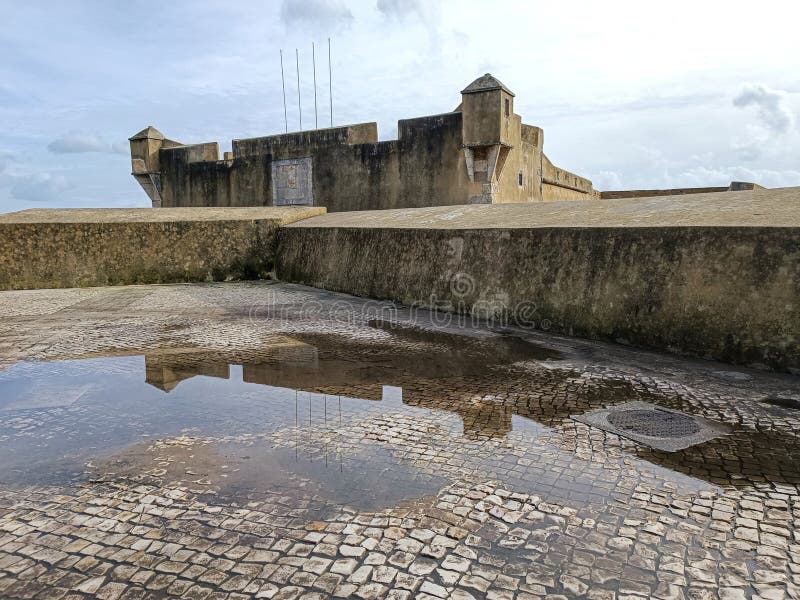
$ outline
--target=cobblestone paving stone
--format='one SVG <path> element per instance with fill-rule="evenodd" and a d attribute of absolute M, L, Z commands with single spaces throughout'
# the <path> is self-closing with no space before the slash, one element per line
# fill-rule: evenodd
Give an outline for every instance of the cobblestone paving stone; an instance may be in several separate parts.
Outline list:
<path fill-rule="evenodd" d="M 499 345 L 486 326 L 466 327 L 455 339 L 437 316 L 296 286 L 270 283 L 233 283 L 0 293 L 0 368 L 36 377 L 43 365 L 56 376 L 100 356 L 105 376 L 122 378 L 141 368 L 124 357 L 148 356 L 148 370 L 179 352 L 181 369 L 203 374 L 210 364 L 273 365 L 256 376 L 298 381 L 267 409 L 258 391 L 239 392 L 247 412 L 204 428 L 201 420 L 161 436 L 147 415 L 130 417 L 121 398 L 118 412 L 66 394 L 46 406 L 13 410 L 0 402 L 0 447 L 29 449 L 31 456 L 61 439 L 97 444 L 123 420 L 132 431 L 154 433 L 85 461 L 80 478 L 48 481 L 32 470 L 0 484 L 0 598 L 105 599 L 172 598 L 226 600 L 250 598 L 528 599 L 537 598 L 796 598 L 800 589 L 800 474 L 799 411 L 762 402 L 766 398 L 800 399 L 798 379 L 531 332 L 525 334 L 538 356 L 517 355 L 517 345 Z M 570 415 L 639 399 L 729 425 L 731 433 L 676 453 L 661 452 L 570 419 Z M 316 348 L 319 365 L 330 365 L 319 381 L 291 375 L 281 338 Z M 260 482 L 258 466 L 283 455 L 334 466 L 327 481 L 317 471 L 287 468 L 282 478 Z M 365 472 L 366 498 L 348 492 L 350 470 L 335 471 L 336 462 Z M 437 328 L 439 333 L 381 326 L 376 316 Z M 393 487 L 421 485 L 418 495 L 392 495 Z M 384 396 L 383 384 L 402 389 L 402 401 Z M 173 393 L 175 408 L 164 408 L 164 424 L 183 406 Z M 199 420 L 208 406 L 198 396 L 195 416 Z M 347 401 L 340 417 L 339 396 L 366 400 Z M 470 352 L 485 345 L 499 356 Z"/>

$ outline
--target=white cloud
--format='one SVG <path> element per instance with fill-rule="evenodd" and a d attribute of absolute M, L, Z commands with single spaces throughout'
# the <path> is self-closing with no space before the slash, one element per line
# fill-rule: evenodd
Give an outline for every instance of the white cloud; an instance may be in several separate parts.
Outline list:
<path fill-rule="evenodd" d="M 785 103 L 785 92 L 771 89 L 764 85 L 758 84 L 746 84 L 738 95 L 733 98 L 733 105 L 741 108 L 753 106 L 758 109 L 757 113 L 761 123 L 766 129 L 775 134 L 784 134 L 792 128 L 794 123 L 794 116 Z"/>
<path fill-rule="evenodd" d="M 316 29 L 334 30 L 349 27 L 354 21 L 353 14 L 345 4 L 339 0 L 283 0 L 280 11 L 280 20 L 289 28 L 307 26 Z"/>
<path fill-rule="evenodd" d="M 377 0 L 376 5 L 377 9 L 385 16 L 389 18 L 401 20 L 413 14 L 422 15 L 423 11 L 419 0 Z"/>
<path fill-rule="evenodd" d="M 47 147 L 50 152 L 57 154 L 82 153 L 98 152 L 107 153 L 128 154 L 127 146 L 120 143 L 110 143 L 104 140 L 100 136 L 89 134 L 71 133 L 67 133 L 49 143 Z"/>
<path fill-rule="evenodd" d="M 129 156 L 130 152 L 130 145 L 126 142 L 113 142 L 111 145 L 111 152 L 115 154 L 121 154 L 119 155 Z"/>
<path fill-rule="evenodd" d="M 769 143 L 769 138 L 762 128 L 750 125 L 744 128 L 743 132 L 732 139 L 731 144 L 732 149 L 740 159 L 749 162 L 755 161 L 761 157 L 765 145 Z"/>
<path fill-rule="evenodd" d="M 622 189 L 622 181 L 620 173 L 614 171 L 602 170 L 597 173 L 591 178 L 594 189 L 605 190 L 618 190 Z"/>
<path fill-rule="evenodd" d="M 37 173 L 27 176 L 18 176 L 14 178 L 15 182 L 11 187 L 11 196 L 18 200 L 34 202 L 53 202 L 59 200 L 59 195 L 71 186 L 64 176 L 60 175 L 52 175 L 48 173 Z"/>
<path fill-rule="evenodd" d="M 12 174 L 14 156 L 12 153 L 0 150 L 0 188 L 6 187 L 10 186 L 13 180 L 13 172 Z"/>
<path fill-rule="evenodd" d="M 755 183 L 767 187 L 787 187 L 800 185 L 800 171 L 792 169 L 780 170 L 742 167 L 744 166 L 714 167 L 698 166 L 684 170 L 676 175 L 676 179 L 681 185 L 702 187 L 726 185 L 733 181 L 742 181 Z"/>

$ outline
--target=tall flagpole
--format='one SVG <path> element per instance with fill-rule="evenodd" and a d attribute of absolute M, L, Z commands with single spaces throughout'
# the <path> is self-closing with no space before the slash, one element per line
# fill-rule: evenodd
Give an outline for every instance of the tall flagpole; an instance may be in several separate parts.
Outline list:
<path fill-rule="evenodd" d="M 296 49 L 296 57 L 297 79 L 298 100 L 299 120 L 299 130 L 302 131 L 302 119 L 301 96 L 300 88 L 299 65 L 299 51 L 300 50 Z"/>
<path fill-rule="evenodd" d="M 329 66 L 329 88 L 330 110 L 330 126 L 333 127 L 333 115 L 332 92 L 332 78 L 331 55 L 331 42 L 329 37 L 328 40 L 328 44 Z"/>
<path fill-rule="evenodd" d="M 319 128 L 318 124 L 317 107 L 317 87 L 316 78 L 315 55 L 315 45 L 312 40 L 312 57 L 313 71 L 314 93 L 314 97 L 315 119 L 315 129 Z"/>
<path fill-rule="evenodd" d="M 282 80 L 283 102 L 285 122 L 285 132 L 289 133 L 288 132 L 288 119 L 286 99 L 284 68 L 282 50 L 281 48 L 280 52 L 280 56 L 281 72 Z"/>

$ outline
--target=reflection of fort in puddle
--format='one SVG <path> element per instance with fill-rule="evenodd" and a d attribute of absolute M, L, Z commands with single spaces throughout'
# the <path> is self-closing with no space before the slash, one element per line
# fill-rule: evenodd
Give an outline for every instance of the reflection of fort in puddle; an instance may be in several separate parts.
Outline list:
<path fill-rule="evenodd" d="M 306 409 L 316 422 L 328 419 L 328 403 L 339 396 L 367 401 L 390 401 L 412 407 L 442 411 L 461 417 L 463 438 L 503 440 L 518 425 L 538 431 L 570 421 L 570 415 L 601 406 L 609 406 L 633 400 L 646 400 L 678 408 L 673 398 L 641 394 L 623 383 L 605 382 L 592 395 L 576 394 L 563 405 L 551 402 L 533 403 L 509 387 L 523 380 L 528 391 L 535 391 L 538 384 L 534 374 L 521 373 L 517 381 L 508 380 L 494 368 L 530 359 L 557 358 L 557 354 L 517 338 L 497 337 L 478 341 L 452 334 L 378 325 L 403 341 L 375 347 L 350 339 L 302 335 L 303 340 L 277 336 L 256 352 L 220 354 L 201 350 L 161 351 L 147 355 L 148 381 L 163 389 L 197 373 L 230 378 L 229 362 L 242 365 L 242 381 L 303 392 L 298 415 Z M 741 469 L 758 471 L 771 480 L 800 481 L 796 460 L 800 449 L 797 438 L 778 433 L 738 428 L 731 434 L 673 454 L 656 451 L 643 446 L 627 444 L 627 451 L 657 466 L 721 485 L 742 485 Z M 737 447 L 745 448 L 758 447 L 760 451 L 731 460 Z M 485 394 L 486 383 L 500 395 L 494 399 Z M 298 428 L 312 422 L 298 419 Z M 483 387 L 484 395 L 475 392 Z M 307 396 L 307 409 L 302 398 Z"/>
<path fill-rule="evenodd" d="M 405 465 L 393 458 L 389 449 L 371 445 L 359 448 L 342 444 L 343 400 L 348 414 L 362 412 L 357 403 L 380 404 L 387 409 L 403 406 L 403 387 L 388 385 L 397 371 L 379 361 L 368 363 L 352 360 L 320 358 L 318 347 L 283 335 L 273 336 L 256 350 L 223 352 L 192 348 L 159 349 L 145 354 L 146 382 L 163 391 L 170 393 L 182 382 L 197 376 L 203 376 L 294 391 L 294 448 L 270 448 L 259 444 L 244 447 L 236 442 L 217 444 L 218 452 L 236 462 L 246 452 L 248 460 L 237 462 L 236 476 L 223 487 L 226 493 L 240 494 L 266 488 L 278 488 L 289 494 L 296 476 L 314 481 L 323 487 L 326 495 L 345 503 L 362 507 L 388 505 L 408 499 L 436 493 L 448 480 L 437 475 L 421 473 L 411 465 Z"/>
<path fill-rule="evenodd" d="M 356 479 L 371 485 L 381 470 L 399 486 L 424 474 L 459 474 L 440 463 L 426 465 L 419 462 L 442 450 L 466 471 L 497 479 L 522 478 L 518 486 L 541 490 L 549 477 L 554 494 L 570 480 L 595 496 L 607 494 L 601 462 L 586 460 L 583 449 L 573 447 L 575 427 L 570 415 L 638 399 L 702 414 L 702 409 L 679 397 L 638 388 L 623 380 L 596 378 L 588 385 L 568 368 L 544 368 L 531 362 L 560 357 L 556 352 L 510 336 L 475 337 L 392 325 L 389 336 L 379 339 L 312 333 L 267 336 L 259 346 L 238 349 L 162 348 L 123 356 L 22 364 L 10 370 L 2 394 L 14 396 L 15 385 L 34 380 L 44 388 L 64 384 L 68 375 L 77 375 L 69 385 L 89 389 L 65 416 L 54 415 L 39 431 L 48 441 L 35 447 L 22 436 L 7 437 L 15 452 L 13 460 L 5 459 L 5 473 L 12 467 L 27 481 L 33 459 L 52 460 L 58 442 L 60 455 L 69 449 L 73 462 L 103 455 L 128 464 L 125 472 L 135 476 L 144 459 L 153 462 L 142 441 L 190 435 L 215 453 L 220 465 L 237 463 L 251 488 L 267 489 L 275 470 L 320 481 L 329 488 Z M 676 482 L 686 475 L 720 485 L 746 486 L 742 473 L 754 472 L 771 481 L 796 481 L 800 445 L 794 436 L 735 426 L 732 434 L 670 455 L 600 434 L 596 438 L 618 469 L 627 456 L 643 460 L 636 469 L 664 468 L 658 477 Z M 35 410 L 39 397 L 6 400 L 6 410 L 28 404 Z M 508 468 L 524 452 L 524 468 Z M 148 387 L 140 378 L 142 353 Z M 240 462 L 240 451 L 253 457 Z M 108 471 L 122 472 L 110 463 Z"/>
<path fill-rule="evenodd" d="M 375 403 L 376 412 L 403 407 L 442 410 L 461 417 L 462 424 L 455 432 L 467 438 L 503 438 L 512 428 L 512 409 L 498 402 L 469 399 L 465 402 L 440 406 L 435 394 L 426 394 L 427 382 L 444 377 L 467 377 L 483 371 L 495 362 L 509 360 L 502 343 L 494 351 L 493 359 L 464 360 L 458 351 L 404 354 L 399 347 L 388 360 L 386 356 L 339 357 L 338 346 L 323 342 L 325 358 L 315 345 L 286 336 L 272 336 L 258 348 L 245 351 L 218 351 L 199 348 L 169 348 L 145 353 L 146 382 L 167 393 L 174 391 L 181 382 L 201 376 L 294 391 L 294 447 L 270 450 L 264 447 L 241 448 L 236 444 L 218 444 L 218 451 L 234 460 L 245 451 L 253 459 L 238 463 L 237 483 L 228 480 L 227 489 L 251 490 L 274 486 L 288 490 L 286 477 L 305 477 L 322 485 L 328 495 L 350 504 L 370 502 L 386 505 L 408 498 L 416 498 L 437 492 L 448 480 L 446 475 L 420 471 L 412 464 L 393 457 L 391 449 L 380 444 L 356 446 L 342 442 L 343 398 L 347 415 L 358 414 Z M 449 418 L 434 420 L 435 426 L 450 429 L 456 424 Z M 410 381 L 423 386 L 409 395 L 402 385 Z"/>
<path fill-rule="evenodd" d="M 175 389 L 181 382 L 197 376 L 203 376 L 231 380 L 238 370 L 230 367 L 241 364 L 241 380 L 246 383 L 290 389 L 308 394 L 309 425 L 312 417 L 312 402 L 322 402 L 322 418 L 327 422 L 329 397 L 346 397 L 359 400 L 393 402 L 401 405 L 404 401 L 403 385 L 395 384 L 399 374 L 397 368 L 377 361 L 369 364 L 349 360 L 321 359 L 316 346 L 285 336 L 275 336 L 255 352 L 223 352 L 206 350 L 199 348 L 168 348 L 145 353 L 146 382 L 168 393 Z M 471 401 L 459 406 L 448 405 L 447 410 L 462 415 L 464 436 L 504 437 L 512 428 L 513 409 L 497 402 Z M 435 360 L 421 362 L 414 365 L 414 357 L 401 357 L 403 370 L 422 371 L 421 375 L 463 375 L 470 372 L 469 368 L 460 370 L 455 360 L 445 369 Z M 437 409 L 443 409 L 421 394 L 412 398 L 411 405 Z"/>

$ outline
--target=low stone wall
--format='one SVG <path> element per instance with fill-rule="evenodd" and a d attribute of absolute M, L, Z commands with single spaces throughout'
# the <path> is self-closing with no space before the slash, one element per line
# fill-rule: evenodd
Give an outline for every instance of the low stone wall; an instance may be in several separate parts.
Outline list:
<path fill-rule="evenodd" d="M 325 215 L 280 230 L 276 266 L 279 279 L 347 293 L 460 312 L 490 313 L 501 308 L 513 320 L 559 333 L 613 341 L 736 363 L 800 373 L 800 189 L 634 200 L 461 207 Z"/>
<path fill-rule="evenodd" d="M 677 188 L 673 189 L 622 190 L 606 191 L 602 191 L 598 193 L 600 199 L 638 198 L 656 196 L 668 196 L 705 193 L 734 191 L 761 190 L 766 188 L 757 184 L 749 182 L 732 182 L 726 187 Z"/>
<path fill-rule="evenodd" d="M 32 210 L 0 215 L 0 290 L 96 286 L 128 284 L 248 279 L 264 276 L 273 268 L 275 234 L 278 227 L 296 220 L 324 213 L 324 208 L 286 208 L 109 209 Z"/>

